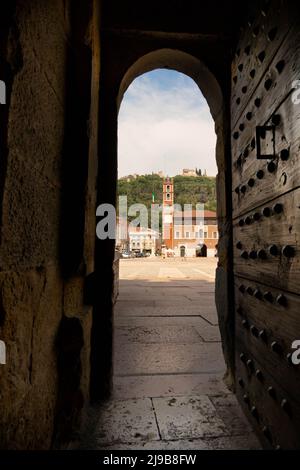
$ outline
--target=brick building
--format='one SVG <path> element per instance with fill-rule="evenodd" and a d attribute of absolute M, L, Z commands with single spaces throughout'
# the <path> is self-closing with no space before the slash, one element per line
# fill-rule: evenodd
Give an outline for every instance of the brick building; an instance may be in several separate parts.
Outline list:
<path fill-rule="evenodd" d="M 216 248 L 218 241 L 218 233 L 216 212 L 207 210 L 201 211 L 191 210 L 193 211 L 186 211 L 176 210 L 176 205 L 174 206 L 174 183 L 172 179 L 166 178 L 163 182 L 163 225 L 162 229 L 163 237 L 163 245 L 166 249 L 173 250 L 175 256 L 214 256 L 216 253 Z"/>
<path fill-rule="evenodd" d="M 173 248 L 176 256 L 180 256 L 184 255 L 191 256 L 214 256 L 216 252 L 216 246 L 218 242 L 218 232 L 216 214 L 214 211 L 209 211 L 205 210 L 197 217 L 196 210 L 191 211 L 174 211 L 174 233 Z"/>

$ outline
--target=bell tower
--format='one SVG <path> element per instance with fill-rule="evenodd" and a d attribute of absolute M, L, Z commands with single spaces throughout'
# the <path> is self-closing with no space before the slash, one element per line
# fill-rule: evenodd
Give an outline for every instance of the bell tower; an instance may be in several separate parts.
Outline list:
<path fill-rule="evenodd" d="M 166 177 L 163 181 L 163 212 L 162 210 L 163 239 L 164 243 L 168 249 L 173 249 L 174 228 L 173 225 L 173 215 L 174 193 L 174 184 L 172 178 Z"/>

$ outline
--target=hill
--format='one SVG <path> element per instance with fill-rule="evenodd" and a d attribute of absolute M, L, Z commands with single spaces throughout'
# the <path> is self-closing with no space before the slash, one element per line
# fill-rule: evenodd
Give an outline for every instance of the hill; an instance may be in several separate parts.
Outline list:
<path fill-rule="evenodd" d="M 178 175 L 173 178 L 174 182 L 174 202 L 183 206 L 183 204 L 195 204 L 200 202 L 205 204 L 205 209 L 216 211 L 216 205 L 215 177 L 201 176 L 184 176 Z M 129 180 L 123 179 L 118 180 L 117 195 L 127 195 L 128 201 L 128 206 L 137 203 L 145 204 L 147 208 L 151 207 L 153 192 L 155 197 L 155 203 L 162 204 L 162 189 L 163 179 L 158 175 L 153 174 L 149 175 L 141 175 Z"/>

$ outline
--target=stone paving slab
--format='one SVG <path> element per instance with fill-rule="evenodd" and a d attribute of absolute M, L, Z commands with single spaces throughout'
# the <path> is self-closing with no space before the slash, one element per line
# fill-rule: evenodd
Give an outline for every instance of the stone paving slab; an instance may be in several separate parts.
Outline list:
<path fill-rule="evenodd" d="M 153 296 L 168 296 L 169 298 L 187 296 L 193 294 L 188 289 L 182 288 L 183 289 L 177 288 L 173 290 L 169 289 L 165 290 L 158 288 L 147 289 L 143 290 L 141 288 L 135 292 L 129 291 L 119 291 L 119 300 L 123 300 L 141 298 L 153 298 Z M 199 292 L 198 296 L 202 295 Z M 215 295 L 212 292 L 211 295 Z"/>
<path fill-rule="evenodd" d="M 114 316 L 115 333 L 114 344 L 114 399 L 91 413 L 89 423 L 90 428 L 80 448 L 87 449 L 126 450 L 135 449 L 157 450 L 230 449 L 259 449 L 260 445 L 249 427 L 235 398 L 226 387 L 222 379 L 225 369 L 218 326 L 218 321 L 214 300 L 214 285 L 213 278 L 216 261 L 207 259 L 182 262 L 175 260 L 121 260 L 120 269 L 121 278 L 127 278 L 120 281 L 120 293 Z M 177 276 L 181 279 L 168 279 L 168 275 Z"/>
<path fill-rule="evenodd" d="M 115 344 L 130 343 L 142 343 L 146 344 L 157 343 L 198 343 L 201 339 L 200 335 L 194 327 L 188 326 L 169 325 L 167 329 L 165 326 L 159 326 L 151 327 L 143 326 L 115 327 L 115 334 L 114 338 Z"/>
<path fill-rule="evenodd" d="M 215 305 L 215 293 L 213 292 L 198 293 L 194 291 L 195 292 L 188 292 L 184 294 L 186 298 L 192 302 L 198 302 L 202 303 L 202 300 L 205 305 Z"/>
<path fill-rule="evenodd" d="M 125 299 L 118 299 L 117 305 L 116 306 L 116 310 L 119 311 L 123 309 L 125 310 L 129 307 L 135 306 L 136 308 L 155 307 L 156 303 L 152 296 L 151 298 L 145 299 L 144 297 L 140 299 L 135 298 L 133 299 L 129 298 Z"/>
<path fill-rule="evenodd" d="M 201 306 L 210 307 L 215 306 L 214 303 L 214 293 L 208 293 L 196 294 L 191 292 L 187 295 L 185 295 L 181 296 L 183 305 L 185 303 L 190 304 L 188 303 L 196 302 L 201 304 Z M 174 303 L 174 299 L 173 297 L 168 295 L 168 293 L 166 293 L 159 296 L 155 297 L 156 305 L 161 304 L 167 304 L 171 302 Z M 176 299 L 177 303 L 179 299 Z"/>
<path fill-rule="evenodd" d="M 145 325 L 137 326 L 116 326 L 114 339 L 116 344 L 125 342 L 134 343 L 134 342 L 141 343 L 196 343 L 200 341 L 211 342 L 220 342 L 221 340 L 220 334 L 218 326 L 213 326 L 207 323 L 207 322 L 201 318 L 202 322 L 201 326 L 186 326 L 183 321 L 181 325 L 166 325 L 154 326 L 150 326 L 152 322 L 149 322 L 149 326 Z"/>
<path fill-rule="evenodd" d="M 182 316 L 201 316 L 207 318 L 211 323 L 214 322 L 213 324 L 217 324 L 217 315 L 215 306 L 211 306 L 207 307 L 200 305 L 185 304 L 181 306 L 176 305 L 174 306 L 167 305 L 155 306 L 139 306 L 135 303 L 127 303 L 119 301 L 115 309 L 115 318 L 122 315 L 129 316 L 143 317 L 152 316 L 167 316 L 171 317 Z"/>
<path fill-rule="evenodd" d="M 154 441 L 160 439 L 157 428 L 156 421 L 151 399 L 145 397 L 144 399 L 122 400 L 123 401 L 115 400 L 106 404 L 101 407 L 97 427 L 95 431 L 94 438 L 97 445 L 107 445 L 115 443 L 133 443 L 137 444 L 142 441 Z"/>
<path fill-rule="evenodd" d="M 207 437 L 227 436 L 229 432 L 225 424 L 218 415 L 216 409 L 210 400 L 205 394 L 200 396 L 164 398 L 154 398 L 153 403 L 162 440 L 169 440 L 192 439 Z"/>
<path fill-rule="evenodd" d="M 121 399 L 151 397 L 178 396 L 186 396 L 202 394 L 213 396 L 225 395 L 230 393 L 223 380 L 224 372 L 212 374 L 193 374 L 171 375 L 155 375 L 127 377 L 114 377 L 114 398 Z"/>
<path fill-rule="evenodd" d="M 162 283 L 148 282 L 132 281 L 128 284 L 125 280 L 120 280 L 120 294 L 134 295 L 136 293 L 145 293 L 150 294 L 154 292 L 163 294 L 167 293 L 171 294 L 182 295 L 182 293 L 191 293 L 198 292 L 199 294 L 204 293 L 202 289 L 209 289 L 208 293 L 214 292 L 214 283 L 202 283 L 200 282 L 193 286 L 189 284 L 190 280 L 186 283 L 174 284 L 174 282 Z"/>
<path fill-rule="evenodd" d="M 177 316 L 179 317 L 161 317 L 157 316 L 153 317 L 145 317 L 123 316 L 119 316 L 115 318 L 115 328 L 124 327 L 129 328 L 136 327 L 149 328 L 151 327 L 165 330 L 170 329 L 190 327 L 197 330 L 199 336 L 197 340 L 209 342 L 221 341 L 219 327 L 209 323 L 201 317 Z M 117 345 L 118 337 L 118 328 L 116 331 L 115 340 Z"/>
<path fill-rule="evenodd" d="M 217 308 L 213 305 L 211 300 L 201 299 L 200 297 L 197 299 L 188 298 L 183 296 L 178 299 L 174 300 L 174 298 L 168 298 L 166 295 L 161 298 L 156 298 L 154 305 L 156 307 L 170 307 L 172 305 L 176 304 L 176 307 L 180 307 L 184 309 L 186 308 L 194 308 L 200 311 L 208 308 L 212 310 Z"/>
<path fill-rule="evenodd" d="M 201 324 L 199 325 L 195 325 L 195 328 L 202 339 L 206 342 L 221 342 L 221 339 L 219 327 L 216 325 L 212 325 L 208 323 L 207 322 L 207 321 L 201 318 Z"/>
<path fill-rule="evenodd" d="M 188 306 L 192 302 L 196 301 L 201 302 L 201 296 L 199 295 L 195 297 L 189 294 L 174 295 L 169 293 L 163 294 L 158 294 L 154 293 L 150 293 L 144 294 L 140 293 L 135 296 L 129 295 L 125 295 L 121 294 L 118 298 L 118 302 L 123 303 L 126 307 L 126 302 L 129 302 L 135 305 L 144 306 L 154 305 L 155 306 L 161 303 L 170 305 L 174 303 L 174 300 L 178 304 L 183 306 L 187 304 Z M 214 299 L 214 294 L 211 294 L 213 297 Z M 206 293 L 202 295 L 207 295 Z"/>
<path fill-rule="evenodd" d="M 250 425 L 242 411 L 239 405 L 235 396 L 231 394 L 225 396 L 213 397 L 209 397 L 217 410 L 218 414 L 226 425 L 230 432 L 231 435 L 239 435 L 247 433 L 252 431 Z"/>
<path fill-rule="evenodd" d="M 154 286 L 161 287 L 168 286 L 172 287 L 177 286 L 187 286 L 193 288 L 199 285 L 210 285 L 214 284 L 214 281 L 210 279 L 203 279 L 203 277 L 199 276 L 195 279 L 174 279 L 170 280 L 166 278 L 165 279 L 161 278 L 158 279 L 154 274 L 154 276 L 148 273 L 147 277 L 144 279 L 133 279 L 129 277 L 130 272 L 125 273 L 124 272 L 122 276 L 122 271 L 121 269 L 119 278 L 125 288 L 127 286 L 131 286 L 132 282 L 134 282 L 139 286 L 149 287 Z"/>
<path fill-rule="evenodd" d="M 218 324 L 218 316 L 216 311 L 214 310 L 209 311 L 207 308 L 206 310 L 203 310 L 200 312 L 200 316 L 211 325 L 213 326 L 217 326 Z"/>
<path fill-rule="evenodd" d="M 211 282 L 206 282 L 191 280 L 187 282 L 181 281 L 165 281 L 161 280 L 160 282 L 150 281 L 132 280 L 120 279 L 120 293 L 132 293 L 141 291 L 152 292 L 160 291 L 163 293 L 171 292 L 175 290 L 179 295 L 182 290 L 195 291 L 201 294 L 206 292 L 211 293 L 215 291 L 215 284 Z"/>
<path fill-rule="evenodd" d="M 115 375 L 152 374 L 162 373 L 167 374 L 181 373 L 220 372 L 225 368 L 221 345 L 218 343 L 202 343 L 196 344 L 141 344 L 122 344 L 115 352 Z"/>
<path fill-rule="evenodd" d="M 187 315 L 183 316 L 158 316 L 160 315 L 152 316 L 137 316 L 115 315 L 114 322 L 116 326 L 151 326 L 155 327 L 164 326 L 191 326 L 204 329 L 206 328 L 212 330 L 210 331 L 215 331 L 215 329 L 219 329 L 218 326 L 214 326 L 209 324 L 205 319 L 200 316 L 199 315 L 191 316 Z"/>
<path fill-rule="evenodd" d="M 183 309 L 193 309 L 200 315 L 205 313 L 206 311 L 211 312 L 217 315 L 216 307 L 212 301 L 207 301 L 203 299 L 199 298 L 194 299 L 185 297 L 177 301 L 172 298 L 172 300 L 167 298 L 160 299 L 156 299 L 154 305 L 155 307 L 160 308 L 164 307 L 169 308 L 174 303 L 176 307 L 180 307 Z"/>

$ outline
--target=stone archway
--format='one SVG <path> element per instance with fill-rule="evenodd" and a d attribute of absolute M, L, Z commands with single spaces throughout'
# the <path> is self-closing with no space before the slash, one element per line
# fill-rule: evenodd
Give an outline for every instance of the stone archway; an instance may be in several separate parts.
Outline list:
<path fill-rule="evenodd" d="M 223 107 L 223 99 L 221 89 L 215 77 L 201 61 L 192 55 L 182 51 L 173 49 L 161 49 L 148 53 L 141 57 L 129 67 L 122 80 L 120 86 L 117 101 L 118 109 L 125 92 L 134 79 L 147 72 L 160 68 L 172 69 L 185 74 L 194 80 L 200 89 L 207 101 L 210 111 L 215 122 L 221 118 Z"/>
<path fill-rule="evenodd" d="M 214 75 L 200 59 L 184 51 L 173 48 L 162 48 L 141 55 L 135 60 L 123 59 L 127 65 L 121 64 L 117 66 L 113 77 L 103 72 L 106 94 L 100 97 L 100 132 L 102 136 L 100 140 L 100 154 L 105 155 L 99 174 L 99 192 L 98 203 L 107 202 L 115 203 L 116 197 L 117 167 L 117 130 L 118 113 L 123 95 L 134 79 L 147 72 L 160 68 L 168 68 L 185 74 L 193 79 L 206 99 L 215 124 L 215 131 L 217 136 L 216 151 L 216 161 L 218 169 L 217 181 L 218 217 L 218 227 L 220 236 L 219 245 L 219 261 L 216 273 L 216 293 L 215 297 L 219 320 L 224 355 L 227 367 L 228 385 L 233 385 L 234 365 L 233 333 L 232 285 L 230 278 L 232 270 L 231 261 L 231 195 L 230 166 L 231 162 L 228 127 L 229 113 L 220 85 Z M 112 366 L 112 345 L 113 341 L 112 322 L 112 314 L 113 306 L 110 298 L 107 298 L 105 328 L 96 321 L 93 327 L 95 337 L 94 348 L 92 352 L 92 396 L 103 396 L 103 383 L 99 383 L 101 373 L 106 375 L 104 397 L 108 394 L 111 386 Z M 114 253 L 114 244 L 110 239 L 102 243 L 96 242 L 96 270 L 98 263 L 99 271 L 105 269 L 107 273 L 106 280 L 108 293 L 113 283 L 113 273 L 112 269 Z M 99 351 L 99 332 L 100 328 L 107 333 L 105 339 L 107 345 L 105 350 Z M 103 304 L 99 305 L 99 310 L 103 310 Z M 110 343 L 106 340 L 110 336 Z M 99 361 L 99 353 L 102 357 Z"/>
<path fill-rule="evenodd" d="M 223 344 L 223 349 L 228 371 L 229 385 L 233 384 L 233 351 L 231 327 L 233 320 L 230 314 L 231 310 L 231 295 L 228 274 L 231 270 L 231 261 L 228 257 L 231 245 L 231 220 L 227 213 L 226 208 L 231 201 L 231 187 L 228 178 L 229 172 L 226 171 L 231 157 L 226 148 L 226 109 L 221 88 L 215 77 L 204 63 L 192 55 L 180 50 L 163 48 L 149 53 L 141 57 L 130 66 L 124 75 L 120 85 L 117 100 L 117 109 L 119 109 L 124 93 L 133 81 L 138 76 L 155 69 L 160 68 L 172 69 L 185 74 L 193 79 L 206 99 L 215 124 L 215 130 L 217 138 L 216 147 L 216 160 L 218 169 L 217 182 L 217 191 L 218 205 L 217 212 L 220 237 L 219 244 L 219 263 L 216 274 L 216 301 Z"/>

